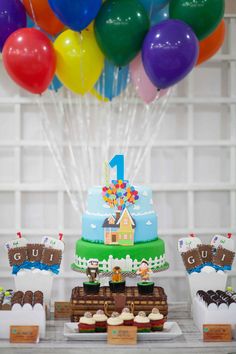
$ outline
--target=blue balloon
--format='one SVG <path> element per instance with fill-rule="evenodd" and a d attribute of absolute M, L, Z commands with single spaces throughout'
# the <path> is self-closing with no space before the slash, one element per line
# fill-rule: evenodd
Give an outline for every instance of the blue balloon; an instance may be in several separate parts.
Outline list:
<path fill-rule="evenodd" d="M 35 28 L 36 26 L 34 22 L 30 17 L 30 16 L 27 15 L 27 28 Z"/>
<path fill-rule="evenodd" d="M 75 31 L 81 31 L 87 27 L 94 19 L 97 15 L 100 8 L 102 4 L 102 0 L 48 0 L 49 4 L 53 11 L 60 20 L 68 27 Z"/>
<path fill-rule="evenodd" d="M 165 7 L 160 10 L 156 12 L 153 12 L 151 15 L 151 26 L 152 26 L 161 22 L 165 20 L 169 19 L 169 5 L 168 3 Z"/>
<path fill-rule="evenodd" d="M 122 91 L 126 88 L 129 81 L 129 68 L 130 67 L 126 66 L 120 68 L 116 66 L 115 66 L 110 62 L 106 59 L 104 69 L 99 79 L 94 88 L 97 91 L 104 97 L 108 98 L 110 100 L 115 97 L 120 95 Z"/>
<path fill-rule="evenodd" d="M 51 83 L 49 87 L 50 90 L 54 90 L 56 92 L 63 86 L 61 82 L 59 80 L 56 75 L 55 75 L 52 82 Z"/>
<path fill-rule="evenodd" d="M 170 0 L 139 0 L 143 5 L 150 16 L 151 16 L 151 14 L 155 12 L 155 13 L 160 10 L 168 4 Z"/>

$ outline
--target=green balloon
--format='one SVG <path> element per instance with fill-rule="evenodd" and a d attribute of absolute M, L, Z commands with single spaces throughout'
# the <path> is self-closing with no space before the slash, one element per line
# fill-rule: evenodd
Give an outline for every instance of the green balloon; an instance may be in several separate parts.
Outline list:
<path fill-rule="evenodd" d="M 169 12 L 170 18 L 182 20 L 186 23 L 192 28 L 199 40 L 201 40 L 205 38 L 214 31 L 222 19 L 224 15 L 224 0 L 171 0 L 170 3 Z"/>
<path fill-rule="evenodd" d="M 145 36 L 149 29 L 150 23 L 148 15 L 142 4 L 137 0 L 107 0 L 102 6 L 95 20 L 94 28 L 97 42 L 101 50 L 108 59 L 118 66 L 125 66 L 137 55 L 141 48 Z"/>

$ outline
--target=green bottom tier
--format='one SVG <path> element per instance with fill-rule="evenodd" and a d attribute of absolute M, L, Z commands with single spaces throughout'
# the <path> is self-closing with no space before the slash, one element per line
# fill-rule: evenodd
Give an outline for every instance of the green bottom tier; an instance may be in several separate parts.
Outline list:
<path fill-rule="evenodd" d="M 143 258 L 149 262 L 149 267 L 154 271 L 160 271 L 168 268 L 168 264 L 165 259 L 165 245 L 163 239 L 157 238 L 159 239 L 146 243 L 141 243 L 130 246 L 107 245 L 88 242 L 82 239 L 78 240 L 76 244 L 76 257 L 75 261 L 72 265 L 72 269 L 80 271 L 85 271 L 87 267 L 87 261 L 92 258 L 95 258 L 99 260 L 99 268 L 101 272 L 111 272 L 114 266 L 120 266 L 123 272 L 136 272 Z"/>

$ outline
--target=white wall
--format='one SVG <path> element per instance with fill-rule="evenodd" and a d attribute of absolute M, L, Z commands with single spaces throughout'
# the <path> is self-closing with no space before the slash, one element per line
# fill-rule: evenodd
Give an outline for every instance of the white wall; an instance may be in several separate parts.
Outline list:
<path fill-rule="evenodd" d="M 145 184 L 149 184 L 154 192 L 154 200 L 159 219 L 159 235 L 165 239 L 168 259 L 171 265 L 169 271 L 160 274 L 160 285 L 164 286 L 171 301 L 184 301 L 188 299 L 187 284 L 181 259 L 176 250 L 176 244 L 178 237 L 193 231 L 208 242 L 214 233 L 222 233 L 233 232 L 236 238 L 236 63 L 236 47 L 234 35 L 236 31 L 236 18 L 227 18 L 228 37 L 223 49 L 213 60 L 194 70 L 190 77 L 177 86 L 170 100 L 168 110 L 157 139 L 149 150 L 145 162 Z M 4 241 L 15 238 L 15 232 L 20 230 L 31 240 L 40 241 L 42 234 L 56 235 L 60 230 L 64 231 L 66 242 L 66 250 L 63 262 L 62 273 L 55 281 L 54 292 L 54 299 L 69 299 L 70 290 L 77 282 L 77 274 L 72 272 L 69 266 L 73 258 L 75 243 L 81 232 L 80 216 L 72 208 L 42 133 L 37 103 L 32 102 L 32 96 L 20 90 L 10 81 L 1 65 L 0 70 L 0 238 L 1 242 L 0 253 L 0 285 L 8 288 L 13 286 L 6 253 L 2 246 Z M 236 274 L 234 270 L 232 283 L 236 288 Z M 137 179 L 142 180 L 144 175 L 139 175 Z"/>

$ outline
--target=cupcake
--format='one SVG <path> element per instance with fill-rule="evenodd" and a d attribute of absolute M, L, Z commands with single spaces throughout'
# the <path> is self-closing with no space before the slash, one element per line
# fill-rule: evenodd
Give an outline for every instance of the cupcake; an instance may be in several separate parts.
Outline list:
<path fill-rule="evenodd" d="M 137 332 L 150 332 L 151 330 L 151 325 L 150 320 L 146 315 L 144 311 L 140 311 L 136 317 L 135 315 L 134 322 L 134 326 L 138 327 L 137 328 Z"/>
<path fill-rule="evenodd" d="M 165 320 L 164 321 L 164 316 L 160 313 L 158 308 L 153 308 L 151 313 L 150 313 L 148 317 L 150 320 L 151 326 L 151 330 L 154 332 L 158 331 L 162 331 Z"/>
<path fill-rule="evenodd" d="M 113 312 L 110 318 L 108 318 L 107 323 L 108 326 L 122 326 L 123 324 L 123 318 L 122 320 L 118 312 Z"/>
<path fill-rule="evenodd" d="M 104 312 L 103 310 L 99 310 L 93 316 L 94 321 L 95 319 L 95 332 L 106 332 L 107 330 L 107 317 Z"/>
<path fill-rule="evenodd" d="M 79 325 L 79 332 L 82 333 L 91 333 L 95 332 L 95 320 L 90 312 L 85 312 L 83 317 L 80 318 Z"/>
<path fill-rule="evenodd" d="M 130 312 L 129 308 L 124 308 L 121 313 L 120 317 L 123 321 L 125 326 L 132 326 L 134 321 L 134 317 L 133 313 Z"/>

